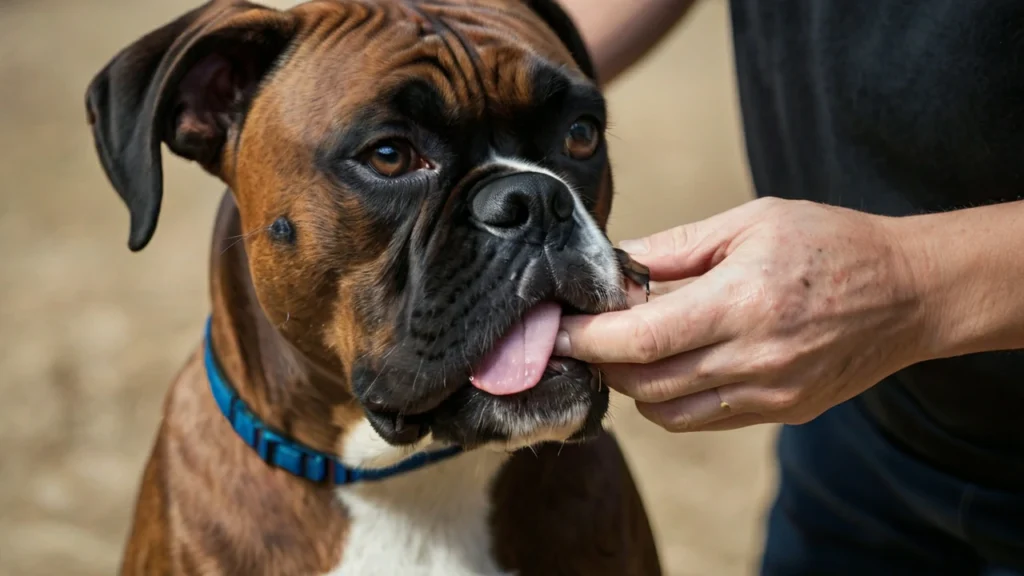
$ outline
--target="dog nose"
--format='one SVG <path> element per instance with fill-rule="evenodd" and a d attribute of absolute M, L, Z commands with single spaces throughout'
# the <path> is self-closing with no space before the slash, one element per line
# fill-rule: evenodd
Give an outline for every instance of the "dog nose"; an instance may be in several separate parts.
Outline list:
<path fill-rule="evenodd" d="M 493 234 L 504 237 L 525 237 L 530 240 L 542 243 L 551 231 L 572 220 L 574 209 L 574 200 L 571 192 L 563 182 L 546 174 L 536 173 L 518 173 L 487 182 L 471 200 L 471 213 L 476 222 Z"/>

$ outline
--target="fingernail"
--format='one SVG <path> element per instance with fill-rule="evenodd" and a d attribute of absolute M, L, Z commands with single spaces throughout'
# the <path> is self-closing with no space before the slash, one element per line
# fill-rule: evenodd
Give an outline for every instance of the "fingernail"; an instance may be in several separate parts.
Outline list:
<path fill-rule="evenodd" d="M 568 356 L 571 352 L 571 346 L 569 336 L 567 332 L 561 329 L 557 334 L 553 352 L 553 355 L 560 356 Z"/>
<path fill-rule="evenodd" d="M 649 244 L 647 240 L 643 239 L 632 239 L 630 240 L 625 240 L 621 241 L 619 247 L 624 251 L 631 254 L 646 254 L 649 250 Z"/>

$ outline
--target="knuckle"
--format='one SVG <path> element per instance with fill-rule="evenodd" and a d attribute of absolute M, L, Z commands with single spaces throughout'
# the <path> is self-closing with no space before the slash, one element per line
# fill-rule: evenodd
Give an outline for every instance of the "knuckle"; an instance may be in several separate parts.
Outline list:
<path fill-rule="evenodd" d="M 659 386 L 649 394 L 651 402 L 665 402 L 670 401 L 677 397 L 674 385 L 674 383 L 666 382 L 662 382 Z"/>
<path fill-rule="evenodd" d="M 637 361 L 644 363 L 649 363 L 657 360 L 660 356 L 662 348 L 657 331 L 655 327 L 650 320 L 645 317 L 641 316 L 635 325 L 633 334 L 631 356 Z"/>
<path fill-rule="evenodd" d="M 795 354 L 790 348 L 782 346 L 773 346 L 764 351 L 752 359 L 750 368 L 753 373 L 764 376 L 775 375 L 783 371 L 788 367 L 792 365 L 795 360 Z"/>
<path fill-rule="evenodd" d="M 671 418 L 659 424 L 665 429 L 670 432 L 682 432 L 690 429 L 693 423 L 693 420 L 691 415 L 685 412 L 681 412 L 676 414 Z"/>
<path fill-rule="evenodd" d="M 687 430 L 691 422 L 691 416 L 686 412 L 675 410 L 666 410 L 664 405 L 636 401 L 635 405 L 642 416 L 651 422 L 669 432 L 679 432 Z"/>
<path fill-rule="evenodd" d="M 726 288 L 738 312 L 752 318 L 764 319 L 770 313 L 774 305 L 775 297 L 770 283 L 763 270 L 758 270 L 753 277 L 733 280 Z"/>
<path fill-rule="evenodd" d="M 769 407 L 772 412 L 778 414 L 795 414 L 801 402 L 803 396 L 800 390 L 794 387 L 783 387 L 775 390 L 772 394 L 769 401 Z"/>
<path fill-rule="evenodd" d="M 687 247 L 692 236 L 692 225 L 681 225 L 670 229 L 669 239 L 671 246 L 669 247 L 672 253 L 679 253 L 687 249 Z"/>
<path fill-rule="evenodd" d="M 674 378 L 663 379 L 653 382 L 651 386 L 647 389 L 647 394 L 650 398 L 649 402 L 664 402 L 672 400 L 680 396 L 680 390 L 684 383 Z"/>
<path fill-rule="evenodd" d="M 707 361 L 696 363 L 692 370 L 691 378 L 694 383 L 698 383 L 705 382 L 714 378 L 716 371 Z"/>
<path fill-rule="evenodd" d="M 667 399 L 666 391 L 669 387 L 667 383 L 655 380 L 653 381 L 645 381 L 636 383 L 629 386 L 629 395 L 634 399 L 640 402 L 647 403 L 653 403 Z"/>

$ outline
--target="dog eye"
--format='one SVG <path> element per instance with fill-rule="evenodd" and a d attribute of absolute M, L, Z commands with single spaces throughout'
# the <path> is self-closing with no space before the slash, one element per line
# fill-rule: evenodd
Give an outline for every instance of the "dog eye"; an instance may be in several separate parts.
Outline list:
<path fill-rule="evenodd" d="M 426 164 L 409 142 L 401 140 L 390 140 L 375 144 L 370 151 L 365 161 L 373 170 L 383 177 L 396 178 L 415 170 L 423 168 Z"/>
<path fill-rule="evenodd" d="M 580 118 L 572 124 L 567 133 L 565 139 L 565 153 L 575 160 L 584 160 L 590 158 L 595 154 L 600 143 L 600 131 L 597 125 L 593 120 L 585 118 Z"/>

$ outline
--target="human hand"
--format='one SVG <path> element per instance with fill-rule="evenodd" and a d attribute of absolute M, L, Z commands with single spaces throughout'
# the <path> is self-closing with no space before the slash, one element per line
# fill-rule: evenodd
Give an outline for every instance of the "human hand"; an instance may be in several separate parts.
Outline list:
<path fill-rule="evenodd" d="M 889 218 L 808 202 L 761 198 L 705 220 L 620 245 L 651 271 L 651 302 L 638 292 L 638 301 L 628 310 L 597 315 L 564 317 L 555 352 L 598 365 L 608 386 L 635 399 L 638 410 L 648 419 L 671 431 L 726 430 L 767 422 L 796 424 L 805 422 L 861 392 L 900 369 L 921 360 L 922 311 L 911 272 Z"/>

